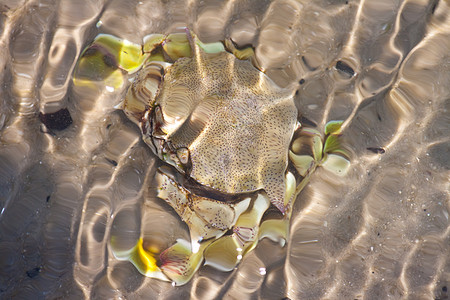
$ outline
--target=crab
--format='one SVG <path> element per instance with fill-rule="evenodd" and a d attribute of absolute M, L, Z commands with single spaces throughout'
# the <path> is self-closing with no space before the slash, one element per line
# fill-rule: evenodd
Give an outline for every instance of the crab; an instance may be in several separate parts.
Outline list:
<path fill-rule="evenodd" d="M 267 237 L 283 246 L 288 238 L 289 224 L 294 202 L 316 168 L 320 165 L 339 175 L 344 175 L 350 164 L 339 144 L 342 121 L 332 121 L 326 124 L 324 134 L 313 128 L 305 128 L 298 122 L 299 114 L 294 102 L 294 88 L 281 88 L 270 79 L 258 65 L 252 48 L 238 49 L 231 39 L 207 44 L 200 41 L 192 31 L 185 28 L 184 32 L 168 34 L 153 34 L 145 37 L 143 45 L 137 45 L 110 35 L 101 34 L 82 52 L 74 74 L 74 84 L 87 86 L 91 80 L 104 80 L 108 86 L 118 87 L 124 85 L 123 74 L 135 75 L 124 99 L 117 107 L 140 128 L 143 140 L 157 157 L 165 163 L 156 173 L 158 197 L 168 203 L 189 228 L 190 241 L 180 239 L 167 249 L 154 251 L 146 248 L 143 238 L 139 239 L 134 247 L 125 251 L 115 250 L 112 236 L 111 247 L 116 258 L 131 261 L 143 275 L 183 285 L 189 281 L 203 263 L 224 271 L 230 271 L 255 247 L 260 239 Z"/>

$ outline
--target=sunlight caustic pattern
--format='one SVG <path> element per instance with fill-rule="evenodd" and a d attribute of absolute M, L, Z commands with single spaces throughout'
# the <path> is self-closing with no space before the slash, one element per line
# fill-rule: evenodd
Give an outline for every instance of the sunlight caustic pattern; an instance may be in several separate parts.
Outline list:
<path fill-rule="evenodd" d="M 0 4 L 0 82 L 0 293 L 0 298 L 53 298 L 64 297 L 87 298 L 212 299 L 216 298 L 281 299 L 349 299 L 448 298 L 450 271 L 449 179 L 450 35 L 450 9 L 448 1 L 430 0 L 366 1 L 144 1 L 2 0 Z M 338 178 L 319 167 L 293 206 L 289 236 L 284 247 L 265 238 L 230 272 L 218 271 L 209 266 L 202 267 L 187 284 L 175 288 L 168 282 L 142 276 L 130 262 L 117 260 L 109 245 L 111 236 L 121 237 L 115 249 L 127 250 L 142 237 L 142 247 L 155 250 L 169 248 L 178 237 L 189 241 L 189 229 L 163 200 L 157 198 L 155 175 L 161 164 L 142 140 L 139 130 L 115 106 L 124 96 L 127 88 L 96 82 L 89 93 L 72 83 L 72 74 L 79 56 L 99 33 L 111 34 L 139 45 L 147 34 L 176 32 L 180 27 L 190 27 L 205 44 L 230 39 L 239 49 L 253 46 L 259 68 L 280 87 L 294 87 L 294 103 L 301 115 L 300 121 L 323 133 L 330 120 L 344 120 L 342 135 L 344 149 L 351 153 L 351 165 L 347 176 Z M 144 244 L 151 235 L 152 245 Z"/>

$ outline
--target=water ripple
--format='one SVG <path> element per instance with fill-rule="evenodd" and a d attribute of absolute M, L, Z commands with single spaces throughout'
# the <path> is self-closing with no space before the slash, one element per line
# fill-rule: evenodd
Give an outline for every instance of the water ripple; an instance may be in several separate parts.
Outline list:
<path fill-rule="evenodd" d="M 448 1 L 300 1 L 289 0 L 265 1 L 119 1 L 22 0 L 0 3 L 0 232 L 0 298 L 86 298 L 215 299 L 219 298 L 266 299 L 367 299 L 447 299 L 450 282 L 449 162 L 450 50 L 450 9 Z M 203 267 L 188 285 L 174 288 L 168 283 L 144 277 L 129 263 L 117 260 L 112 253 L 131 249 L 140 235 L 151 235 L 154 249 L 165 249 L 178 238 L 189 238 L 187 227 L 165 202 L 156 198 L 154 175 L 159 163 L 141 140 L 137 128 L 113 108 L 122 98 L 125 89 L 109 90 L 99 81 L 89 92 L 72 84 L 72 73 L 80 53 L 98 33 L 109 33 L 136 43 L 149 33 L 169 33 L 188 25 L 207 43 L 230 37 L 238 47 L 254 46 L 257 62 L 277 84 L 297 88 L 295 102 L 304 119 L 322 129 L 329 120 L 344 119 L 344 146 L 352 155 L 351 169 L 346 177 L 338 179 L 321 169 L 316 172 L 296 203 L 292 219 L 289 240 L 286 247 L 264 239 L 232 272 L 220 272 L 208 266 Z"/>

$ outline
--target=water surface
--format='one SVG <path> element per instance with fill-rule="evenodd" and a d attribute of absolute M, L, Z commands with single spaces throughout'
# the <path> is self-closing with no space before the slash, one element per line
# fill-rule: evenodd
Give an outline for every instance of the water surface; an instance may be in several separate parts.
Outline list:
<path fill-rule="evenodd" d="M 39 299 L 67 298 L 164 299 L 190 298 L 195 299 L 282 299 L 447 299 L 450 286 L 449 160 L 450 54 L 450 2 L 441 0 L 381 1 L 145 1 L 0 0 L 0 7 L 0 294 L 0 298 Z M 142 231 L 160 238 L 161 244 L 173 242 L 177 237 L 187 237 L 186 227 L 162 200 L 156 199 L 153 178 L 158 162 L 141 140 L 139 130 L 112 106 L 120 102 L 125 91 L 99 88 L 97 93 L 86 93 L 72 84 L 71 75 L 79 54 L 98 33 L 109 33 L 136 43 L 149 33 L 169 33 L 188 25 L 206 43 L 230 37 L 239 45 L 254 45 L 258 62 L 270 77 L 281 86 L 297 84 L 296 105 L 304 117 L 321 129 L 330 120 L 345 120 L 345 147 L 352 152 L 351 170 L 345 178 L 337 178 L 319 168 L 296 203 L 288 244 L 284 248 L 264 239 L 233 272 L 225 273 L 204 266 L 188 285 L 180 287 L 142 276 L 130 263 L 116 260 L 107 245 L 112 231 L 134 241 Z"/>

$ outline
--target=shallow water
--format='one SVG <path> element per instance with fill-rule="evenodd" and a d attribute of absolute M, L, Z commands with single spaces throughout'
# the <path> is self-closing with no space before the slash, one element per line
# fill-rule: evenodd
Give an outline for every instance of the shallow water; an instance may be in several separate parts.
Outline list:
<path fill-rule="evenodd" d="M 448 299 L 450 284 L 449 162 L 450 52 L 450 3 L 446 1 L 189 1 L 0 1 L 0 149 L 0 298 L 37 299 L 69 298 L 168 299 L 176 298 L 305 299 Z M 345 147 L 352 152 L 351 170 L 346 177 L 337 178 L 319 168 L 296 203 L 288 244 L 284 248 L 263 239 L 256 249 L 245 257 L 236 270 L 226 273 L 205 266 L 186 286 L 174 287 L 169 283 L 143 277 L 130 263 L 116 260 L 107 245 L 112 231 L 134 242 L 142 231 L 160 238 L 162 244 L 188 236 L 184 225 L 163 201 L 156 199 L 153 178 L 158 162 L 141 140 L 138 128 L 112 107 L 120 101 L 124 91 L 99 89 L 97 93 L 86 94 L 72 85 L 71 75 L 79 54 L 98 33 L 110 33 L 139 44 L 148 33 L 169 33 L 183 26 L 190 26 L 205 43 L 231 38 L 239 45 L 255 45 L 257 59 L 268 75 L 281 86 L 297 83 L 296 103 L 302 115 L 322 129 L 327 120 L 345 119 Z M 56 113 L 66 121 L 56 122 L 51 130 L 42 127 L 43 114 Z"/>

